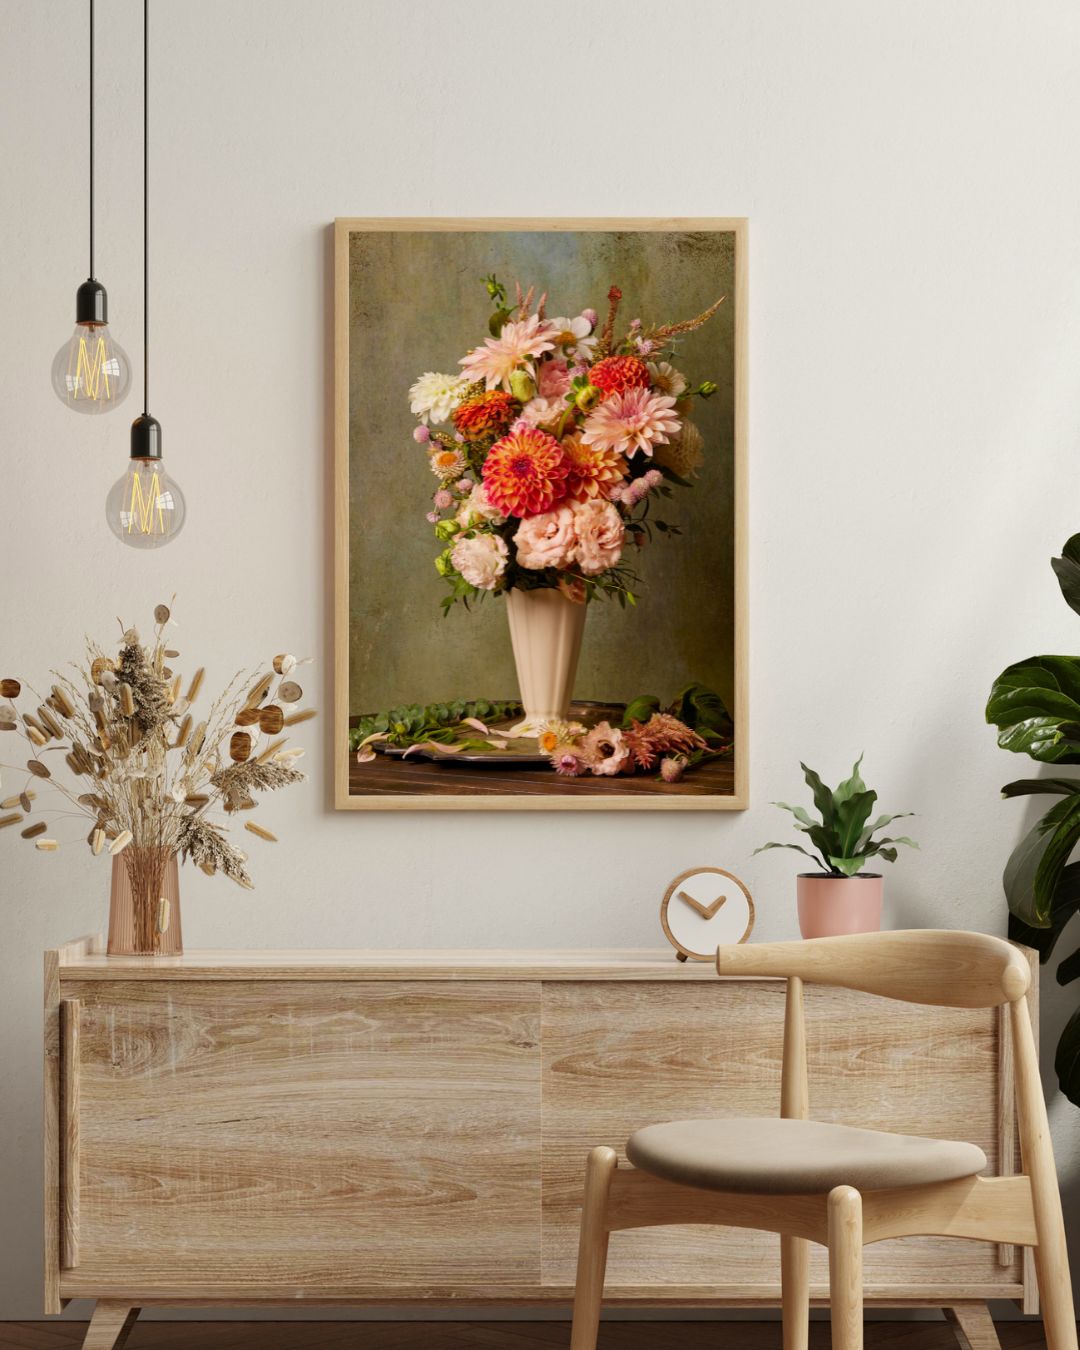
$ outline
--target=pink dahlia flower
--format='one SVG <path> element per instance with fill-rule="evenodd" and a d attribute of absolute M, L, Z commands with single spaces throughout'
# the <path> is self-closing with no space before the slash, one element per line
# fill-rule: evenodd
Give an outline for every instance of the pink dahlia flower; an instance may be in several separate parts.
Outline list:
<path fill-rule="evenodd" d="M 561 505 L 550 511 L 523 520 L 514 536 L 518 565 L 533 570 L 566 567 L 570 564 L 576 541 L 574 512 L 569 505 Z"/>
<path fill-rule="evenodd" d="M 601 498 L 592 498 L 573 504 L 574 528 L 576 539 L 573 556 L 583 574 L 589 576 L 596 575 L 616 565 L 620 559 L 625 539 L 625 528 L 619 513 L 611 503 Z"/>
<path fill-rule="evenodd" d="M 526 321 L 505 323 L 499 337 L 486 339 L 484 345 L 476 348 L 459 361 L 471 381 L 484 380 L 487 389 L 491 390 L 501 387 L 507 392 L 511 392 L 510 377 L 523 362 L 554 349 L 554 329 L 534 313 Z"/>
<path fill-rule="evenodd" d="M 651 456 L 654 444 L 665 443 L 679 431 L 680 421 L 674 410 L 676 400 L 672 396 L 655 394 L 644 388 L 632 387 L 612 394 L 595 408 L 585 422 L 582 439 L 584 444 L 615 451 L 630 456 L 639 451 Z"/>

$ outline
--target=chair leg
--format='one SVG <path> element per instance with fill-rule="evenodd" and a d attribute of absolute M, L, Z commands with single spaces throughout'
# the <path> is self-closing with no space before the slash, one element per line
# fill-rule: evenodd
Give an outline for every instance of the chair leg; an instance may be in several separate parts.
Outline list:
<path fill-rule="evenodd" d="M 863 1232 L 861 1194 L 851 1186 L 840 1186 L 833 1189 L 828 1196 L 828 1235 L 832 1344 L 833 1350 L 863 1350 L 863 1297 L 862 1264 Z"/>
<path fill-rule="evenodd" d="M 809 1243 L 805 1239 L 781 1235 L 781 1273 L 782 1297 L 783 1350 L 808 1350 L 809 1298 Z"/>
<path fill-rule="evenodd" d="M 596 1350 L 609 1236 L 605 1223 L 608 1194 L 617 1159 L 616 1151 L 602 1146 L 593 1149 L 588 1156 L 582 1211 L 571 1339 L 571 1350 Z"/>
<path fill-rule="evenodd" d="M 1055 1203 L 1050 1214 L 1040 1213 L 1036 1204 L 1036 1226 L 1038 1245 L 1033 1249 L 1047 1350 L 1078 1350 L 1077 1334 L 1064 1229 L 1059 1199 L 1055 1190 Z"/>

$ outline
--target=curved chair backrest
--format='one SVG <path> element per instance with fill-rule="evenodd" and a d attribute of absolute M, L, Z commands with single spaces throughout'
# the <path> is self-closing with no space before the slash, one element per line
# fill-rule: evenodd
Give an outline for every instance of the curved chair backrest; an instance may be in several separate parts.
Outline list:
<path fill-rule="evenodd" d="M 795 941 L 719 947 L 716 962 L 718 974 L 791 978 L 866 992 L 909 1003 L 956 1008 L 985 1008 L 1018 1001 L 1027 993 L 1031 974 L 1022 953 L 1002 939 L 980 933 L 946 930 L 904 930 Z"/>

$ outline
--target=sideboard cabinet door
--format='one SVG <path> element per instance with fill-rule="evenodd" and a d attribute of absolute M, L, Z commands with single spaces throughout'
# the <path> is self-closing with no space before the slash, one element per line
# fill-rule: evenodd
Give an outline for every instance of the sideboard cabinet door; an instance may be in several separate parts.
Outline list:
<path fill-rule="evenodd" d="M 540 985 L 524 982 L 84 981 L 64 981 L 64 995 L 80 999 L 80 1263 L 63 1274 L 64 1295 L 143 1291 L 147 1296 L 352 1297 L 497 1291 L 539 1284 Z"/>

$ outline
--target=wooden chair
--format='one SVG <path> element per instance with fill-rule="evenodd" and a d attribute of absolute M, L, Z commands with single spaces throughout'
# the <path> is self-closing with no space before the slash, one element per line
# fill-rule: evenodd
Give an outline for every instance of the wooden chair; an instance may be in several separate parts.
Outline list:
<path fill-rule="evenodd" d="M 632 1135 L 625 1150 L 632 1166 L 618 1167 L 615 1149 L 598 1146 L 587 1158 L 571 1350 L 596 1350 L 609 1234 L 629 1228 L 678 1224 L 713 1224 L 764 1230 L 780 1234 L 784 1350 L 807 1350 L 809 1313 L 808 1242 L 828 1247 L 833 1350 L 859 1350 L 862 1345 L 862 1249 L 864 1244 L 901 1236 L 938 1235 L 1032 1246 L 1049 1350 L 1078 1350 L 1061 1204 L 1028 1006 L 1029 968 L 1019 952 L 1001 939 L 975 933 L 915 930 L 790 942 L 722 947 L 717 952 L 718 974 L 787 978 L 780 1119 L 680 1121 L 646 1127 Z M 986 1157 L 975 1145 L 883 1133 L 809 1121 L 803 990 L 804 982 L 828 984 L 918 1004 L 978 1009 L 1008 1003 L 1015 1067 L 1015 1091 L 1023 1171 L 1020 1175 L 986 1178 Z"/>

